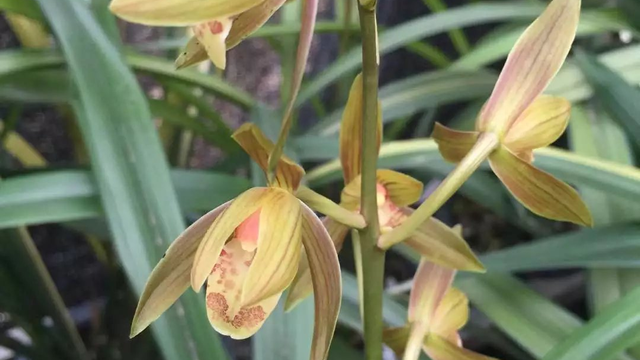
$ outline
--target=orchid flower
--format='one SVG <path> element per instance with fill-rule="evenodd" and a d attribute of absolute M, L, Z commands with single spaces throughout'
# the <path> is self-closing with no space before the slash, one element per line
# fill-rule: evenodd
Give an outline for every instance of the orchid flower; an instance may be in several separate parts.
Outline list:
<path fill-rule="evenodd" d="M 226 68 L 226 51 L 236 46 L 244 39 L 259 28 L 284 4 L 287 0 L 213 0 L 201 1 L 179 0 L 114 0 L 110 6 L 111 11 L 123 19 L 137 23 L 159 26 L 189 26 L 195 35 L 190 39 L 185 48 L 176 61 L 177 68 L 183 68 L 200 62 L 210 58 L 216 67 L 222 69 Z"/>
<path fill-rule="evenodd" d="M 354 80 L 343 116 L 340 134 L 340 156 L 345 186 L 341 194 L 341 206 L 353 213 L 359 213 L 361 184 L 361 145 L 363 88 L 362 83 L 362 76 L 358 75 Z M 462 270 L 481 272 L 485 269 L 464 240 L 447 226 L 435 218 L 431 218 L 417 229 L 405 243 L 423 256 L 438 264 Z M 377 198 L 380 233 L 386 233 L 400 225 L 414 211 L 408 206 L 420 200 L 423 190 L 423 183 L 409 176 L 390 170 L 382 169 L 377 171 Z M 313 292 L 304 257 L 302 263 L 287 298 L 286 308 L 290 309 Z M 326 217 L 323 221 L 338 251 L 340 250 L 350 227 Z M 380 144 L 382 134 L 382 122 L 379 116 L 378 136 Z"/>
<path fill-rule="evenodd" d="M 462 292 L 450 286 L 457 271 L 437 265 L 422 258 L 414 279 L 410 295 L 408 317 L 408 324 L 403 327 L 385 329 L 383 337 L 385 342 L 397 355 L 405 360 L 417 360 L 422 349 L 432 360 L 496 360 L 489 357 L 464 349 L 458 331 L 468 322 L 469 312 L 468 300 Z"/>
<path fill-rule="evenodd" d="M 197 292 L 206 283 L 206 309 L 210 323 L 218 332 L 236 339 L 246 338 L 258 331 L 275 307 L 284 290 L 292 284 L 303 252 L 315 295 L 316 316 L 311 360 L 325 359 L 335 328 L 341 299 L 341 285 L 340 268 L 335 248 L 321 221 L 309 207 L 296 197 L 304 172 L 302 168 L 286 157 L 282 157 L 277 166 L 274 179 L 265 187 L 253 188 L 201 217 L 175 240 L 150 276 L 139 302 L 133 321 L 131 336 L 137 335 L 169 308 L 190 285 Z M 232 135 L 236 141 L 265 172 L 268 156 L 274 145 L 252 124 L 244 124 Z M 350 226 L 363 227 L 364 223 L 361 218 L 306 190 L 320 207 L 331 212 L 338 208 L 337 215 L 347 219 Z"/>
<path fill-rule="evenodd" d="M 490 97 L 478 115 L 475 132 L 455 131 L 437 123 L 433 136 L 444 159 L 459 164 L 456 168 L 403 226 L 382 237 L 382 243 L 388 247 L 405 239 L 446 201 L 479 166 L 487 157 L 493 171 L 516 199 L 532 212 L 540 216 L 555 220 L 572 222 L 581 225 L 592 226 L 592 217 L 587 207 L 573 188 L 549 174 L 533 166 L 533 150 L 549 145 L 559 138 L 566 128 L 570 113 L 570 103 L 565 99 L 541 94 L 559 70 L 567 57 L 576 34 L 580 11 L 580 0 L 553 0 L 542 14 L 527 28 L 511 51 Z"/>

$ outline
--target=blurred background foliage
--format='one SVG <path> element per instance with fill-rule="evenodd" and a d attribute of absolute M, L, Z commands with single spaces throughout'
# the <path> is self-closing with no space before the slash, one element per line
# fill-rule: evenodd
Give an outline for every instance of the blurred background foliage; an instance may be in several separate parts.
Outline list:
<path fill-rule="evenodd" d="M 300 21 L 301 0 L 289 2 L 270 23 L 229 53 L 228 68 L 223 74 L 204 66 L 174 72 L 173 60 L 188 37 L 184 29 L 147 28 L 118 21 L 107 11 L 108 0 L 0 0 L 0 178 L 0 359 L 307 359 L 312 333 L 313 307 L 310 299 L 289 315 L 278 309 L 252 341 L 231 341 L 217 336 L 206 320 L 202 298 L 191 292 L 139 338 L 128 340 L 130 320 L 145 280 L 164 250 L 189 221 L 263 180 L 229 136 L 240 123 L 253 120 L 271 137 L 278 132 L 282 99 L 286 99 Z M 490 270 L 484 275 L 460 275 L 456 284 L 468 294 L 474 307 L 470 322 L 461 335 L 468 347 L 505 360 L 640 360 L 640 171 L 637 167 L 640 148 L 640 0 L 584 0 L 579 32 L 572 54 L 547 92 L 569 98 L 574 106 L 569 131 L 554 147 L 536 152 L 537 165 L 576 186 L 590 204 L 597 226 L 586 230 L 537 218 L 512 199 L 490 172 L 478 172 L 437 215 L 444 222 L 463 225 L 465 236 Z M 416 0 L 379 0 L 382 102 L 386 135 L 379 166 L 400 169 L 424 181 L 428 192 L 452 167 L 442 161 L 429 135 L 436 120 L 457 129 L 472 128 L 476 113 L 490 92 L 509 49 L 526 26 L 544 8 L 544 1 Z M 336 162 L 339 121 L 349 87 L 361 64 L 355 1 L 323 0 L 308 70 L 297 108 L 298 125 L 285 151 L 306 166 L 308 184 L 337 200 L 341 170 Z M 350 246 L 342 252 L 344 295 L 339 325 L 330 355 L 332 359 L 362 359 L 358 302 Z M 388 254 L 384 319 L 390 325 L 403 324 L 416 255 L 406 248 Z"/>

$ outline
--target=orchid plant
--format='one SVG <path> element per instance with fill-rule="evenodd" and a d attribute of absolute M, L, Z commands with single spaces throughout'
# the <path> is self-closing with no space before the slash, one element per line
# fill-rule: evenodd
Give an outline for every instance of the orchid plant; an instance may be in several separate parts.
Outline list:
<path fill-rule="evenodd" d="M 433 134 L 443 158 L 459 165 L 416 211 L 408 207 L 421 199 L 424 185 L 410 176 L 387 169 L 378 169 L 376 163 L 382 137 L 382 113 L 377 96 L 379 63 L 375 1 L 359 1 L 363 48 L 363 72 L 354 79 L 343 115 L 340 134 L 340 160 L 345 180 L 339 205 L 302 185 L 305 170 L 281 153 L 292 121 L 291 112 L 308 54 L 310 34 L 302 30 L 292 94 L 278 140 L 275 145 L 253 124 L 242 125 L 232 136 L 265 173 L 268 186 L 253 188 L 200 218 L 175 240 L 150 276 L 134 317 L 131 336 L 141 333 L 190 287 L 197 292 L 206 284 L 206 304 L 209 321 L 219 333 L 239 340 L 255 334 L 275 307 L 285 290 L 289 289 L 285 307 L 289 309 L 314 292 L 315 325 L 311 359 L 325 359 L 335 328 L 341 300 L 340 267 L 337 254 L 350 231 L 354 240 L 367 358 L 380 360 L 383 338 L 381 306 L 384 251 L 402 241 L 422 257 L 410 296 L 408 326 L 384 330 L 384 341 L 406 360 L 417 359 L 422 348 L 433 360 L 491 359 L 462 348 L 458 331 L 468 320 L 468 301 L 462 292 L 450 286 L 457 270 L 484 272 L 484 268 L 458 231 L 431 217 L 487 158 L 493 171 L 519 202 L 541 217 L 591 226 L 591 216 L 575 189 L 535 167 L 533 150 L 551 144 L 565 131 L 571 110 L 568 100 L 541 94 L 568 56 L 578 23 L 581 0 L 553 0 L 540 17 L 525 31 L 510 54 L 492 94 L 478 116 L 475 132 L 457 131 L 438 124 Z M 264 24 L 286 0 L 113 0 L 111 10 L 126 20 L 152 25 L 190 26 L 195 34 L 175 63 L 179 69 L 208 59 L 224 70 L 227 50 Z M 313 27 L 317 2 L 307 0 L 307 29 Z M 327 215 L 322 220 L 313 211 Z"/>

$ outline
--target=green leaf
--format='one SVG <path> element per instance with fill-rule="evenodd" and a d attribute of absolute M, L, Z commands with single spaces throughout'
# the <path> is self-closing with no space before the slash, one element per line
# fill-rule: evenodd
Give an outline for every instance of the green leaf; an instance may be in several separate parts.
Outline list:
<path fill-rule="evenodd" d="M 535 292 L 511 276 L 503 274 L 488 273 L 481 275 L 474 275 L 458 279 L 455 285 L 465 292 L 474 306 L 490 318 L 495 324 L 535 357 L 540 358 L 582 324 L 580 319 Z M 579 356 L 573 359 L 584 359 Z"/>
<path fill-rule="evenodd" d="M 618 354 L 631 345 L 636 344 L 640 335 L 640 312 L 636 311 L 640 299 L 640 288 L 636 288 L 621 299 L 609 305 L 599 314 L 578 330 L 574 332 L 544 356 L 543 360 L 571 360 L 575 359 L 594 360 L 607 360 Z"/>
<path fill-rule="evenodd" d="M 125 59 L 135 70 L 193 86 L 200 87 L 245 108 L 250 108 L 255 104 L 255 100 L 247 93 L 234 87 L 218 77 L 213 75 L 205 75 L 192 69 L 176 71 L 172 62 L 156 57 L 132 53 L 127 55 Z M 30 70 L 61 68 L 65 65 L 65 59 L 57 52 L 53 50 L 6 50 L 0 52 L 0 79 L 6 76 Z"/>
<path fill-rule="evenodd" d="M 467 26 L 477 25 L 504 20 L 527 20 L 532 19 L 539 15 L 542 10 L 542 4 L 522 3 L 490 3 L 474 4 L 463 6 L 443 12 L 420 17 L 384 31 L 380 34 L 379 43 L 380 54 L 384 55 L 423 38 L 451 30 Z M 297 103 L 301 104 L 307 101 L 335 81 L 358 69 L 361 65 L 361 50 L 359 46 L 346 53 L 307 84 L 300 92 Z"/>
<path fill-rule="evenodd" d="M 147 276 L 168 245 L 185 227 L 171 182 L 167 164 L 144 97 L 133 75 L 116 48 L 97 23 L 85 3 L 72 0 L 38 0 L 52 27 L 62 49 L 78 95 L 72 104 L 89 151 L 101 198 L 120 260 L 137 294 L 142 292 Z M 226 354 L 219 339 L 208 324 L 202 298 L 188 291 L 180 300 L 185 312 L 169 311 L 152 328 L 165 359 L 185 359 L 197 354 L 202 359 L 212 357 L 226 358 Z M 108 86 L 117 80 L 117 86 Z"/>
<path fill-rule="evenodd" d="M 476 70 L 506 57 L 520 36 L 525 30 L 527 26 L 524 26 L 502 31 L 498 34 L 492 32 L 485 36 L 473 50 L 460 58 L 451 65 L 450 69 L 455 70 Z M 579 38 L 608 32 L 629 29 L 630 27 L 618 14 L 603 10 L 586 10 L 581 14 L 579 26 L 577 32 Z"/>
<path fill-rule="evenodd" d="M 594 88 L 595 94 L 606 110 L 625 130 L 630 138 L 636 146 L 640 146 L 640 103 L 640 89 L 631 85 L 609 68 L 601 63 L 594 56 L 581 52 L 577 52 L 576 59 L 578 64 L 588 80 Z"/>
<path fill-rule="evenodd" d="M 560 149 L 550 147 L 535 151 L 535 164 L 542 169 L 551 173 L 569 183 L 597 188 L 610 194 L 640 201 L 640 170 L 633 167 L 595 159 L 574 154 Z M 423 168 L 427 163 L 438 162 L 445 162 L 441 158 L 434 141 L 430 139 L 397 141 L 387 143 L 381 146 L 379 168 L 400 169 Z M 341 168 L 338 161 L 334 160 L 307 172 L 306 178 L 311 186 L 317 186 L 339 180 L 341 176 Z"/>
<path fill-rule="evenodd" d="M 21 226 L 25 226 L 100 218 L 105 215 L 99 199 L 98 189 L 93 177 L 89 172 L 77 170 L 53 171 L 12 177 L 3 181 L 0 187 L 0 230 Z M 180 205 L 184 212 L 203 212 L 208 211 L 233 198 L 249 188 L 250 184 L 246 179 L 230 175 L 194 170 L 172 170 L 171 178 L 178 195 Z"/>

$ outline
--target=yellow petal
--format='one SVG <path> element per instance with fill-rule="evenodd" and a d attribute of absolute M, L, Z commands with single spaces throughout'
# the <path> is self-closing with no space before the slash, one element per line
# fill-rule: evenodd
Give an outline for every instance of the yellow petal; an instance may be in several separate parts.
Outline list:
<path fill-rule="evenodd" d="M 456 163 L 460 162 L 471 149 L 477 141 L 479 134 L 475 132 L 459 131 L 451 129 L 436 122 L 432 137 L 437 144 L 440 152 L 444 159 L 449 162 Z"/>
<path fill-rule="evenodd" d="M 383 340 L 386 345 L 393 350 L 396 355 L 400 357 L 404 354 L 407 343 L 409 338 L 410 330 L 409 326 L 402 326 L 404 327 L 386 328 L 383 331 Z"/>
<path fill-rule="evenodd" d="M 233 133 L 233 138 L 265 172 L 267 168 L 268 158 L 274 146 L 272 142 L 268 139 L 256 125 L 251 123 L 246 123 Z M 276 169 L 275 183 L 270 185 L 276 186 L 294 191 L 297 189 L 305 172 L 301 167 L 286 156 L 282 156 Z"/>
<path fill-rule="evenodd" d="M 216 218 L 229 207 L 230 201 L 211 211 L 203 216 L 186 229 L 170 246 L 149 277 L 139 301 L 133 320 L 130 336 L 133 337 L 140 333 L 154 321 L 176 301 L 189 286 L 190 273 L 197 248 L 206 233 Z"/>
<path fill-rule="evenodd" d="M 405 360 L 417 360 L 419 356 L 425 336 L 429 333 L 434 320 L 436 311 L 445 295 L 451 286 L 456 271 L 450 268 L 442 267 L 422 258 L 414 278 L 413 284 L 410 295 L 408 313 L 408 321 L 412 324 L 408 343 L 403 358 Z"/>
<path fill-rule="evenodd" d="M 216 19 L 203 23 L 198 24 L 193 27 L 193 31 L 195 35 L 207 52 L 208 56 L 216 67 L 220 69 L 226 69 L 226 39 L 231 29 L 233 22 L 234 21 L 230 18 L 225 17 Z"/>
<path fill-rule="evenodd" d="M 327 198 L 319 194 L 305 186 L 300 186 L 296 192 L 296 196 L 308 206 L 314 210 L 326 215 L 344 224 L 357 229 L 363 229 L 366 225 L 365 221 L 361 214 L 350 211 Z"/>
<path fill-rule="evenodd" d="M 343 169 L 344 183 L 348 184 L 358 176 L 361 172 L 362 125 L 363 95 L 363 89 L 362 74 L 358 74 L 354 80 L 352 85 L 347 103 L 343 114 L 340 132 L 340 158 Z M 382 139 L 382 109 L 378 101 L 378 150 Z"/>
<path fill-rule="evenodd" d="M 256 250 L 246 251 L 239 239 L 233 239 L 224 246 L 223 253 L 218 259 L 207 281 L 206 298 L 207 314 L 210 322 L 217 332 L 235 339 L 245 339 L 257 332 L 277 304 L 281 293 L 272 296 L 251 306 L 242 306 L 240 301 L 243 287 L 254 258 Z"/>
<path fill-rule="evenodd" d="M 247 275 L 243 288 L 241 299 L 242 306 L 252 306 L 276 294 L 283 292 L 292 282 L 297 272 L 302 247 L 301 236 L 301 202 L 288 192 L 273 187 L 270 192 L 274 195 L 262 205 L 260 216 L 260 223 L 257 247 L 257 252 Z"/>
<path fill-rule="evenodd" d="M 516 153 L 547 146 L 551 144 L 559 138 L 565 130 L 567 126 L 571 109 L 571 105 L 569 101 L 563 98 L 543 95 L 537 98 L 518 118 L 507 132 L 503 142 L 503 144 Z"/>
<path fill-rule="evenodd" d="M 467 323 L 469 316 L 469 303 L 467 298 L 464 293 L 453 287 L 448 290 L 437 309 L 435 313 L 431 328 L 430 327 L 431 332 L 448 339 L 457 337 L 457 331 L 463 327 Z"/>
<path fill-rule="evenodd" d="M 466 349 L 459 347 L 443 338 L 434 334 L 430 334 L 427 338 L 424 345 L 425 351 L 432 360 L 496 360 L 496 359 L 482 355 Z"/>
<path fill-rule="evenodd" d="M 502 135 L 523 111 L 542 93 L 564 62 L 575 37 L 580 11 L 580 0 L 553 0 L 537 20 L 528 27 L 511 51 L 490 98 L 483 108 L 479 116 L 476 128 L 481 131 L 491 131 Z"/>
<path fill-rule="evenodd" d="M 274 13 L 284 4 L 286 0 L 265 0 L 265 1 L 249 10 L 242 13 L 236 18 L 226 41 L 227 49 L 231 49 L 237 45 L 248 36 L 265 24 Z"/>
<path fill-rule="evenodd" d="M 309 264 L 306 254 L 306 250 L 303 249 L 303 254 L 301 257 L 300 262 L 296 276 L 289 289 L 285 305 L 285 311 L 290 311 L 303 300 L 313 293 L 313 286 Z M 335 247 L 337 253 L 340 251 L 344 243 L 346 236 L 349 231 L 348 227 L 330 218 L 324 218 L 322 222 L 330 237 Z"/>
<path fill-rule="evenodd" d="M 176 69 L 182 69 L 199 63 L 208 59 L 208 55 L 206 50 L 202 44 L 197 37 L 193 36 L 189 41 L 176 60 L 175 65 Z"/>
<path fill-rule="evenodd" d="M 466 242 L 460 235 L 435 218 L 431 218 L 419 227 L 414 234 L 405 241 L 405 244 L 417 252 L 423 257 L 439 265 L 465 271 L 484 272 L 484 268 Z M 383 249 L 388 248 L 387 244 L 380 241 L 378 245 Z M 405 215 L 410 215 L 413 211 L 412 209 L 404 208 Z"/>
<path fill-rule="evenodd" d="M 378 170 L 376 175 L 378 183 L 382 185 L 386 190 L 392 202 L 397 206 L 408 206 L 418 201 L 422 195 L 423 191 L 423 183 L 410 176 L 391 170 L 381 169 L 383 170 Z"/>
<path fill-rule="evenodd" d="M 215 18 L 233 17 L 260 4 L 265 0 L 210 0 L 204 1 L 182 0 L 113 0 L 110 5 L 110 10 L 119 17 L 131 22 L 149 25 L 170 26 L 187 26 L 205 22 Z"/>
<path fill-rule="evenodd" d="M 340 267 L 335 247 L 326 229 L 311 209 L 302 203 L 302 237 L 309 264 L 313 285 L 315 308 L 314 332 L 310 360 L 325 360 L 327 356 L 336 325 L 340 308 L 342 293 L 342 287 Z"/>
<path fill-rule="evenodd" d="M 191 283 L 192 287 L 196 292 L 200 289 L 210 274 L 224 246 L 236 229 L 242 222 L 259 209 L 264 201 L 269 199 L 271 191 L 267 188 L 254 188 L 248 190 L 235 199 L 223 214 L 216 219 L 207 232 L 199 245 L 195 256 L 191 273 Z"/>
<path fill-rule="evenodd" d="M 513 195 L 519 201 L 532 212 L 540 216 L 554 220 L 571 222 L 582 225 L 592 226 L 592 218 L 589 210 L 578 194 L 572 187 L 514 155 L 507 148 L 503 147 L 490 155 L 490 165 L 494 172 Z"/>

